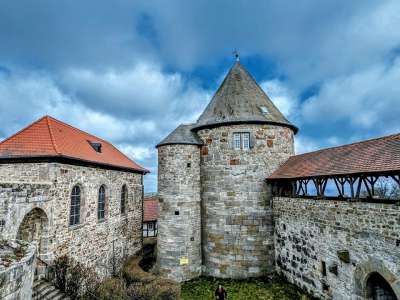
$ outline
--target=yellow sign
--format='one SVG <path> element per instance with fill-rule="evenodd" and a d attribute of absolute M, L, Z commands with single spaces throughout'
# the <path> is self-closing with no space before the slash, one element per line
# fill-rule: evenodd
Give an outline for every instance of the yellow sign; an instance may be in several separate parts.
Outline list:
<path fill-rule="evenodd" d="M 180 265 L 187 265 L 189 261 L 187 257 L 184 257 L 180 258 Z"/>

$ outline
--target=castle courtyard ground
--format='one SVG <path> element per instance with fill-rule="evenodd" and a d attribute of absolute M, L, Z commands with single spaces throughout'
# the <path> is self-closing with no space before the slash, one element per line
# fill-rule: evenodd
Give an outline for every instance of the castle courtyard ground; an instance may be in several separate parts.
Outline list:
<path fill-rule="evenodd" d="M 215 299 L 214 292 L 219 283 L 222 284 L 227 291 L 228 295 L 228 299 L 241 300 L 252 300 L 256 299 L 263 300 L 271 300 L 275 299 L 286 300 L 309 300 L 313 299 L 303 291 L 279 278 L 276 278 L 271 281 L 269 280 L 229 280 L 225 279 L 221 280 L 209 277 L 200 277 L 200 278 L 186 282 L 182 284 L 182 300 L 202 300 Z"/>

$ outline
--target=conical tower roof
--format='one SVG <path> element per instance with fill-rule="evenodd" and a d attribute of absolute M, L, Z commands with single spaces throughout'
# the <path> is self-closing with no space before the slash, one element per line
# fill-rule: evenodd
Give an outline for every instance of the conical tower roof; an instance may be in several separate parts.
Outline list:
<path fill-rule="evenodd" d="M 295 133 L 299 130 L 287 120 L 243 66 L 237 61 L 228 73 L 223 82 L 202 114 L 201 115 L 194 126 L 194 130 L 222 125 L 247 123 L 266 124 L 276 124 L 291 127 Z"/>
<path fill-rule="evenodd" d="M 193 145 L 201 145 L 203 144 L 201 140 L 197 135 L 197 134 L 191 131 L 193 124 L 181 124 L 172 132 L 165 138 L 159 143 L 156 145 L 156 149 L 157 148 L 164 145 L 180 144 Z"/>

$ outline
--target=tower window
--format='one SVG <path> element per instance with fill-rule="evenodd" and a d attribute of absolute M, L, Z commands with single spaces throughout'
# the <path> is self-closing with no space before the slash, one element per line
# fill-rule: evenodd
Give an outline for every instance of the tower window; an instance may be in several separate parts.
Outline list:
<path fill-rule="evenodd" d="M 248 132 L 243 132 L 241 133 L 234 133 L 233 136 L 233 145 L 235 150 L 249 150 L 250 148 L 250 133 Z"/>
<path fill-rule="evenodd" d="M 177 209 L 175 212 L 175 215 L 179 215 L 179 211 Z"/>

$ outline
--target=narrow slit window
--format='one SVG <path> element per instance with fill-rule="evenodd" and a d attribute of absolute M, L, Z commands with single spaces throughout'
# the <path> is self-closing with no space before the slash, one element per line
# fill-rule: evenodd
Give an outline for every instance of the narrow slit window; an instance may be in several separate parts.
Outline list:
<path fill-rule="evenodd" d="M 128 192 L 126 185 L 123 185 L 122 188 L 121 193 L 120 206 L 120 210 L 121 214 L 124 214 L 126 210 L 126 204 L 127 200 Z"/>
<path fill-rule="evenodd" d="M 322 271 L 321 269 L 322 273 L 322 277 L 323 276 L 325 277 L 327 274 L 326 266 L 326 262 L 324 261 L 322 261 L 321 263 Z"/>

